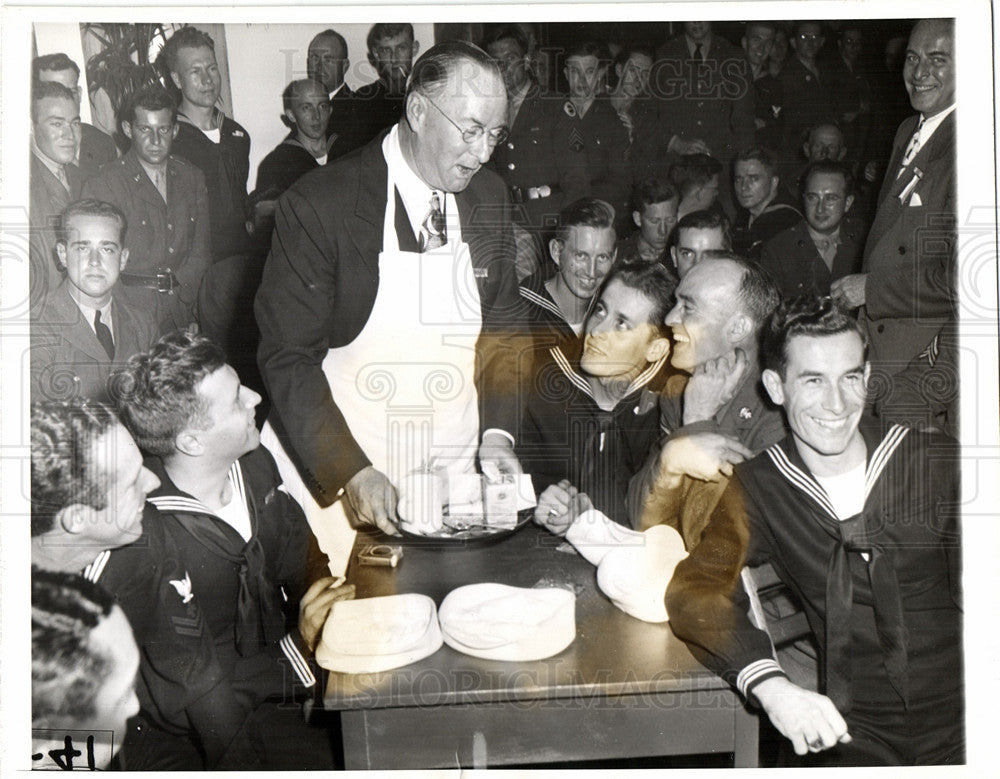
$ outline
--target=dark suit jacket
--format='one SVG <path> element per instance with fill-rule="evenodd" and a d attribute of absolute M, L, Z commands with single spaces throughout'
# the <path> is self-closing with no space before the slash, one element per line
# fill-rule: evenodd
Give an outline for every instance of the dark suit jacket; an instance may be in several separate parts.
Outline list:
<path fill-rule="evenodd" d="M 654 96 L 661 98 L 660 119 L 668 135 L 679 135 L 689 140 L 700 138 L 709 146 L 712 156 L 726 164 L 741 150 L 751 145 L 754 138 L 754 101 L 750 66 L 743 51 L 715 33 L 705 62 L 698 64 L 691 57 L 684 34 L 666 42 L 657 52 L 650 80 L 650 89 Z M 698 88 L 699 78 L 704 82 L 704 88 Z"/>
<path fill-rule="evenodd" d="M 899 128 L 880 195 L 878 208 L 865 246 L 863 271 L 867 273 L 865 309 L 870 339 L 870 359 L 893 373 L 900 371 L 906 363 L 925 349 L 942 328 L 954 326 L 956 320 L 955 265 L 956 248 L 955 131 L 956 116 L 954 112 L 942 122 L 900 177 L 896 175 L 906 147 L 916 127 L 918 116 L 909 118 Z M 905 204 L 898 198 L 920 170 L 921 178 Z M 922 205 L 915 205 L 914 195 L 918 196 Z"/>
<path fill-rule="evenodd" d="M 359 124 L 360 120 L 358 113 L 358 99 L 355 93 L 345 83 L 330 101 L 331 107 L 331 112 L 327 128 L 328 139 L 336 136 L 331 145 L 328 154 L 328 161 L 343 156 L 366 142 Z"/>
<path fill-rule="evenodd" d="M 839 117 L 839 111 L 832 88 L 833 76 L 825 68 L 822 59 L 816 64 L 820 74 L 820 82 L 802 63 L 794 53 L 790 52 L 779 76 L 783 95 L 784 133 L 783 150 L 788 161 L 797 159 L 809 128 L 820 122 L 836 122 Z"/>
<path fill-rule="evenodd" d="M 271 422 L 316 500 L 326 507 L 349 479 L 371 463 L 351 435 L 342 413 L 335 404 L 321 366 L 329 349 L 350 344 L 364 328 L 373 307 L 379 282 L 378 256 L 381 251 L 388 171 L 381 146 L 384 133 L 358 151 L 303 176 L 278 200 L 274 237 L 254 309 L 262 337 L 257 359 L 273 404 Z M 480 171 L 463 192 L 456 194 L 464 240 L 469 244 L 483 311 L 483 332 L 476 347 L 481 427 L 514 431 L 517 417 L 517 351 L 523 344 L 510 336 L 518 304 L 512 226 L 503 183 L 490 171 Z M 402 249 L 416 251 L 416 241 L 401 203 L 396 205 L 396 223 Z M 401 333 L 387 333 L 386 338 L 405 336 Z"/>
<path fill-rule="evenodd" d="M 115 359 L 110 359 L 80 309 L 72 299 L 64 282 L 45 298 L 31 316 L 31 400 L 77 400 L 86 398 L 104 401 L 110 400 L 107 384 L 109 376 L 133 355 L 148 350 L 159 336 L 151 311 L 131 306 L 119 295 L 113 295 L 111 314 L 115 346 Z"/>
<path fill-rule="evenodd" d="M 35 154 L 31 152 L 29 172 L 29 222 L 31 229 L 29 243 L 31 304 L 36 306 L 46 294 L 56 288 L 61 282 L 63 277 L 57 265 L 55 248 L 61 212 L 70 203 L 79 198 L 82 181 L 79 169 L 71 163 L 65 167 L 70 186 L 69 192 L 48 168 Z"/>
<path fill-rule="evenodd" d="M 788 298 L 802 294 L 830 295 L 830 284 L 836 279 L 860 271 L 863 235 L 857 223 L 847 219 L 842 221 L 840 229 L 840 240 L 832 269 L 827 268 L 808 231 L 807 223 L 804 219 L 781 232 L 763 244 L 759 264 L 771 273 L 783 297 Z"/>

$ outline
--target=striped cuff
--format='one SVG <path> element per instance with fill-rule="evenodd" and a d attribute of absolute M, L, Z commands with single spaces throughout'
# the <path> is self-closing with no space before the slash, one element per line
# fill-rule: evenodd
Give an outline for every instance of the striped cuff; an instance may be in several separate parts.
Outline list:
<path fill-rule="evenodd" d="M 280 643 L 280 647 L 303 686 L 307 687 L 313 687 L 316 683 L 316 679 L 309 666 L 308 662 L 299 650 L 290 634 L 286 634 L 282 639 Z"/>
<path fill-rule="evenodd" d="M 773 658 L 766 658 L 750 663 L 737 675 L 736 686 L 742 695 L 749 700 L 755 686 L 766 679 L 778 676 L 786 676 L 778 663 Z"/>
<path fill-rule="evenodd" d="M 498 428 L 489 428 L 483 432 L 482 437 L 483 439 L 487 435 L 493 433 L 498 434 L 504 437 L 509 440 L 512 446 L 517 444 L 514 438 L 508 431 Z"/>

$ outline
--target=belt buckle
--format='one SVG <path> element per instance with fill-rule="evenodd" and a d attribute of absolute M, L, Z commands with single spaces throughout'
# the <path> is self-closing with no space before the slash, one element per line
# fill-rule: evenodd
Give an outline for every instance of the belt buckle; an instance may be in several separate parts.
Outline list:
<path fill-rule="evenodd" d="M 156 290 L 158 293 L 171 294 L 180 286 L 176 277 L 170 268 L 163 269 L 158 268 L 155 275 L 156 283 Z"/>

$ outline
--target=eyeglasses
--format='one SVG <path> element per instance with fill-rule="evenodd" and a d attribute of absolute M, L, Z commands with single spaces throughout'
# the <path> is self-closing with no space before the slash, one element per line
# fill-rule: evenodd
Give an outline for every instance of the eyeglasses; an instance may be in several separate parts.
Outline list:
<path fill-rule="evenodd" d="M 423 95 L 424 99 L 429 103 L 450 123 L 459 131 L 464 142 L 469 145 L 476 144 L 484 135 L 487 135 L 489 146 L 494 147 L 502 143 L 507 139 L 509 132 L 506 127 L 501 127 L 487 133 L 484 127 L 478 124 L 468 129 L 463 129 L 442 110 L 435 102 L 425 95 Z"/>

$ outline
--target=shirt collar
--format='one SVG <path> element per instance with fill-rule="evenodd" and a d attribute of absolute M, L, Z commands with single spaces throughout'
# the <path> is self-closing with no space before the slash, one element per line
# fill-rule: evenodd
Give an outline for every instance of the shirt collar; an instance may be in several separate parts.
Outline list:
<path fill-rule="evenodd" d="M 952 105 L 940 112 L 930 117 L 921 114 L 921 118 L 923 123 L 920 130 L 920 135 L 921 143 L 925 142 L 948 116 L 952 114 L 956 108 L 956 103 Z"/>
<path fill-rule="evenodd" d="M 806 222 L 807 231 L 814 242 L 818 245 L 822 242 L 829 242 L 835 246 L 839 245 L 841 242 L 840 232 L 841 233 L 840 224 L 833 233 L 827 234 L 816 233 L 811 226 Z"/>
<path fill-rule="evenodd" d="M 68 177 L 66 171 L 66 166 L 52 159 L 43 153 L 37 145 L 33 136 L 31 142 L 31 151 L 50 171 L 57 178 L 64 177 Z"/>
<path fill-rule="evenodd" d="M 453 212 L 455 205 L 453 196 L 440 190 L 433 189 L 424 182 L 408 163 L 403 155 L 399 134 L 399 124 L 392 128 L 383 145 L 383 152 L 386 159 L 389 179 L 395 186 L 399 192 L 415 234 L 419 235 L 420 226 L 428 211 L 432 192 L 438 191 L 441 196 L 442 206 L 446 215 Z"/>

